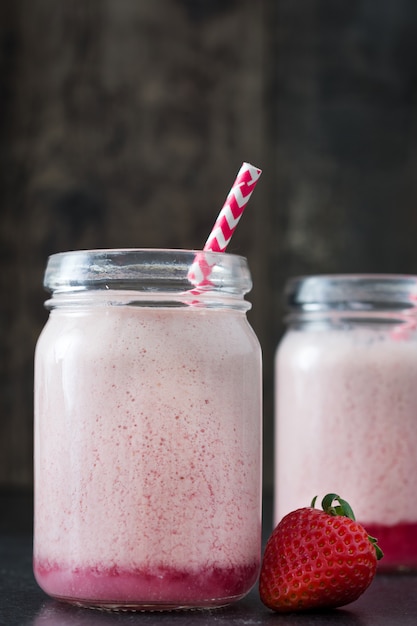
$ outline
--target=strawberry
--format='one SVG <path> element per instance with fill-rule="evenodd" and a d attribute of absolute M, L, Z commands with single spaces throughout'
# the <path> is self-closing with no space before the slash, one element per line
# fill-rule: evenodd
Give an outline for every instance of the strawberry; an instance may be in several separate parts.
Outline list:
<path fill-rule="evenodd" d="M 375 539 L 368 536 L 363 526 L 356 522 L 353 512 L 348 503 L 335 494 L 328 494 L 323 498 L 322 505 L 323 510 L 314 509 L 316 497 L 310 507 L 301 508 L 286 515 L 277 526 L 267 542 L 262 564 L 259 586 L 261 600 L 268 607 L 279 612 L 303 611 L 320 608 L 332 608 L 342 606 L 354 601 L 364 592 L 371 583 L 376 573 L 377 561 L 383 554 Z M 333 506 L 334 501 L 339 505 Z"/>

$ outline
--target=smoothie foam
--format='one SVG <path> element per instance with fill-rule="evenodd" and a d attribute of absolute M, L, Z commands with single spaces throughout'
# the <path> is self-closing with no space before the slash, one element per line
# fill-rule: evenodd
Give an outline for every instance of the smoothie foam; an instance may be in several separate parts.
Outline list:
<path fill-rule="evenodd" d="M 36 430 L 34 570 L 39 583 L 50 595 L 127 603 L 143 598 L 159 603 L 202 603 L 202 589 L 209 605 L 211 599 L 243 596 L 256 581 L 260 555 L 260 431 L 258 422 L 260 390 L 259 362 L 253 356 L 256 339 L 242 312 L 196 310 L 192 308 L 98 307 L 63 313 L 53 310 L 38 343 L 36 357 L 35 404 Z"/>

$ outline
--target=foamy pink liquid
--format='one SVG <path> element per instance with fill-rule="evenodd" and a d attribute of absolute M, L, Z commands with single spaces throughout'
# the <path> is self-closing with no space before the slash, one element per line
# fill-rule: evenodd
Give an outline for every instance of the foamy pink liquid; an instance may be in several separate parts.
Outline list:
<path fill-rule="evenodd" d="M 412 495 L 417 469 L 417 337 L 414 333 L 400 340 L 385 330 L 372 330 L 368 327 L 349 332 L 335 331 L 289 332 L 281 344 L 276 361 L 276 469 L 275 522 L 279 521 L 289 511 L 310 504 L 313 496 L 322 496 L 330 492 L 338 493 L 350 502 L 359 521 L 377 537 L 386 556 L 380 564 L 381 568 L 417 568 L 417 547 L 415 539 L 410 542 L 417 520 L 417 505 Z M 408 555 L 403 547 L 409 542 Z"/>
<path fill-rule="evenodd" d="M 158 603 L 175 603 L 206 606 L 218 592 L 224 604 L 229 589 L 233 596 L 246 594 L 254 583 L 260 559 L 260 445 L 260 354 L 256 338 L 241 313 L 199 311 L 186 309 L 159 310 L 136 307 L 101 307 L 67 316 L 54 311 L 38 343 L 36 358 L 35 429 L 35 521 L 34 566 L 38 581 L 47 593 L 87 603 L 98 595 L 101 602 L 125 603 L 127 589 L 130 603 L 149 604 L 158 595 Z M 155 568 L 164 575 L 151 578 Z M 191 584 L 192 577 L 205 576 Z"/>

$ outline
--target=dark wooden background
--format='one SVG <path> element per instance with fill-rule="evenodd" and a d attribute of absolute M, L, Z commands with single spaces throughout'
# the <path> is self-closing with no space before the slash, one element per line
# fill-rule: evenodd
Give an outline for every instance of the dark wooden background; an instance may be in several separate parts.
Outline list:
<path fill-rule="evenodd" d="M 273 352 L 283 331 L 281 294 L 286 277 L 301 273 L 342 272 L 417 272 L 417 2 L 411 0 L 85 0 L 1 0 L 0 5 L 0 284 L 0 487 L 31 487 L 32 478 L 32 391 L 34 346 L 46 317 L 43 304 L 42 276 L 48 254 L 63 250 L 94 247 L 202 247 L 242 160 L 250 161 L 265 171 L 229 249 L 248 257 L 254 279 L 252 323 L 263 345 L 265 376 L 265 486 L 272 485 Z"/>

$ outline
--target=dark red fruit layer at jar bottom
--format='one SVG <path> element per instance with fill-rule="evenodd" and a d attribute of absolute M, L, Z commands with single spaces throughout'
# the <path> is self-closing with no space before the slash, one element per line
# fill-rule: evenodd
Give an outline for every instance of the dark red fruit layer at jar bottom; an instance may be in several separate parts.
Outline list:
<path fill-rule="evenodd" d="M 417 571 L 417 523 L 403 523 L 391 526 L 363 523 L 364 527 L 369 535 L 378 539 L 378 543 L 384 553 L 384 558 L 379 561 L 377 570 L 378 572 L 413 571 Z"/>
<path fill-rule="evenodd" d="M 256 581 L 259 567 L 258 562 L 251 565 L 226 568 L 208 567 L 191 571 L 177 570 L 171 567 L 162 567 L 150 569 L 138 569 L 108 568 L 100 565 L 90 568 L 74 568 L 63 565 L 53 565 L 34 561 L 34 571 L 38 584 L 50 595 L 59 599 L 91 606 L 117 605 L 121 607 L 125 605 L 133 606 L 152 605 L 188 606 L 192 607 L 217 605 L 220 601 L 227 604 L 246 594 Z"/>

